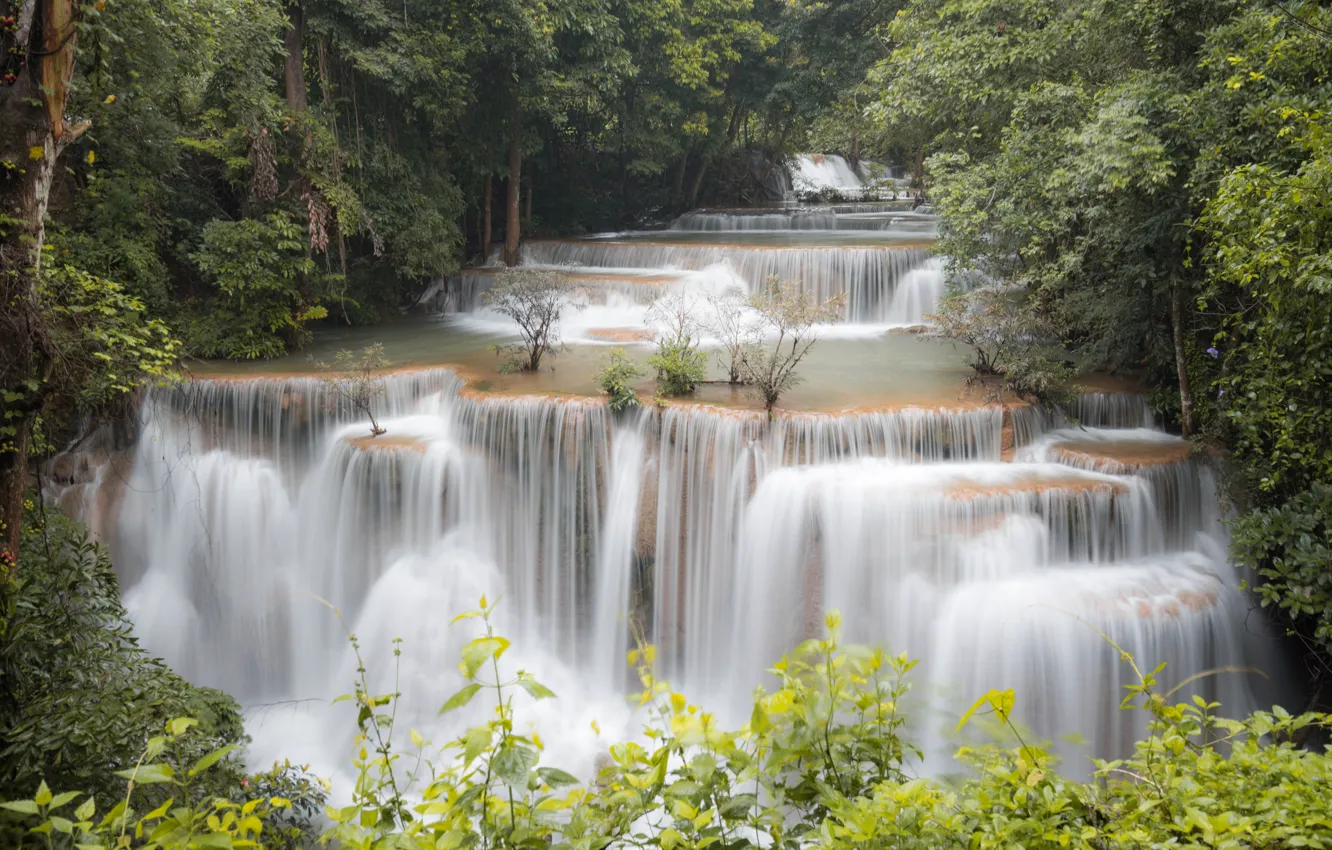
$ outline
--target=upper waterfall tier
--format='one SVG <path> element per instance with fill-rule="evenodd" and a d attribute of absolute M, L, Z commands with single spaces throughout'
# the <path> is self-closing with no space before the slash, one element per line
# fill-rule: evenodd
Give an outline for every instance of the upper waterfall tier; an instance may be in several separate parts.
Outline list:
<path fill-rule="evenodd" d="M 855 230 L 880 231 L 920 224 L 932 224 L 934 218 L 911 212 L 908 204 L 897 205 L 865 204 L 863 209 L 852 205 L 837 207 L 814 207 L 791 210 L 698 210 L 683 214 L 672 223 L 670 229 L 679 232 L 815 231 Z"/>
<path fill-rule="evenodd" d="M 600 239 L 532 242 L 523 246 L 523 263 L 542 265 L 571 265 L 601 268 L 667 269 L 701 270 L 719 264 L 727 264 L 753 293 L 761 290 L 772 277 L 793 283 L 820 300 L 841 296 L 845 298 L 844 315 L 849 322 L 888 323 L 893 315 L 893 296 L 901 279 L 928 259 L 926 247 L 904 247 L 885 244 L 848 246 L 814 245 L 779 247 L 734 244 L 662 243 L 657 241 Z"/>

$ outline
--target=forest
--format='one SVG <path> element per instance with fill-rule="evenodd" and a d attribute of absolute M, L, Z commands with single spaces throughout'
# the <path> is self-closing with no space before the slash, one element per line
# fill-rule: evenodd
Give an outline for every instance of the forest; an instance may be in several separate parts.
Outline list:
<path fill-rule="evenodd" d="M 780 847 L 1325 847 L 1332 842 L 1326 799 L 1332 632 L 1332 8 L 1309 0 L 37 0 L 0 0 L 0 801 L 0 845 L 19 847 L 705 848 Z M 1017 718 L 1030 695 L 1001 686 L 966 696 L 957 763 L 940 772 L 906 720 L 916 660 L 869 645 L 829 609 L 745 708 L 746 721 L 730 723 L 673 689 L 641 634 L 628 662 L 642 733 L 604 748 L 592 777 L 557 768 L 524 712 L 555 695 L 538 670 L 508 669 L 503 602 L 467 599 L 463 625 L 483 630 L 460 648 L 462 683 L 438 713 L 494 706 L 448 740 L 430 740 L 396 715 L 406 690 L 362 657 L 356 629 L 342 623 L 355 658 L 345 719 L 350 788 L 289 761 L 256 773 L 242 704 L 222 690 L 192 684 L 141 645 L 120 583 L 147 567 L 120 563 L 44 495 L 53 458 L 96 428 L 122 429 L 150 393 L 189 384 L 191 363 L 282 359 L 332 330 L 388 327 L 461 270 L 521 264 L 527 242 L 660 228 L 690 210 L 761 207 L 796 154 L 837 154 L 857 170 L 890 165 L 904 191 L 935 216 L 947 291 L 930 317 L 935 334 L 965 350 L 975 379 L 1056 416 L 1077 409 L 1078 382 L 1091 374 L 1134 385 L 1157 423 L 1214 475 L 1228 551 L 1250 610 L 1295 670 L 1296 701 L 1234 718 L 1101 633 L 1131 673 L 1104 709 L 1143 717 L 1123 756 L 1071 768 Z M 616 417 L 642 374 L 617 353 L 602 372 Z M 706 382 L 704 361 L 685 337 L 687 392 Z M 802 329 L 827 321 L 842 304 L 806 305 Z"/>

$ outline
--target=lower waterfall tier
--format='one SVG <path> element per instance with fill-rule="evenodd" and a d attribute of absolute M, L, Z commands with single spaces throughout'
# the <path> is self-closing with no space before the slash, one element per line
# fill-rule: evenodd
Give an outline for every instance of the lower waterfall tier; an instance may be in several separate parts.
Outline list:
<path fill-rule="evenodd" d="M 986 689 L 1014 688 L 1021 718 L 1040 737 L 1081 733 L 1088 747 L 1061 746 L 1069 759 L 1120 754 L 1137 730 L 1116 709 L 1128 673 L 1108 640 L 1134 655 L 1146 670 L 1166 661 L 1167 684 L 1219 666 L 1269 668 L 1262 640 L 1245 630 L 1246 599 L 1228 563 L 1211 472 L 1177 439 L 1152 430 L 1140 399 L 1085 398 L 1079 427 L 1026 406 L 778 416 L 684 405 L 614 417 L 598 399 L 472 395 L 447 369 L 391 377 L 378 438 L 312 379 L 199 382 L 148 394 L 132 461 L 111 461 L 63 503 L 89 512 L 111 544 L 141 640 L 193 681 L 226 689 L 252 706 L 310 700 L 250 715 L 257 757 L 286 756 L 336 768 L 350 741 L 328 699 L 348 689 L 354 666 L 343 629 L 357 633 L 368 664 L 391 687 L 394 638 L 402 638 L 400 684 L 413 725 L 443 741 L 468 717 L 434 717 L 440 703 L 458 686 L 457 650 L 473 633 L 449 620 L 484 594 L 502 598 L 500 627 L 516 646 L 509 663 L 537 670 L 564 698 L 537 711 L 543 736 L 571 749 L 562 762 L 589 768 L 603 742 L 587 726 L 597 718 L 610 741 L 627 734 L 625 653 L 639 634 L 658 646 L 662 672 L 694 699 L 738 724 L 771 663 L 819 628 L 825 611 L 841 610 L 849 638 L 917 656 L 918 735 L 935 758 L 943 751 L 939 730 Z M 1252 677 L 1226 673 L 1185 687 L 1242 714 L 1269 697 Z"/>

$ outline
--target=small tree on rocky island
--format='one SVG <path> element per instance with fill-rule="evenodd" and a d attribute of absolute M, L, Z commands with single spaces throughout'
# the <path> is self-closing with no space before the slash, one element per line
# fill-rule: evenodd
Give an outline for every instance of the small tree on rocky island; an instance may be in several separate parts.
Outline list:
<path fill-rule="evenodd" d="M 755 342 L 756 327 L 749 306 L 748 298 L 739 286 L 727 288 L 723 293 L 708 296 L 709 311 L 700 321 L 700 326 L 718 340 L 721 346 L 717 359 L 726 371 L 728 382 L 733 385 L 743 384 L 745 380 L 742 367 L 743 355 L 746 346 Z"/>
<path fill-rule="evenodd" d="M 375 343 L 362 349 L 359 355 L 349 350 L 339 350 L 332 365 L 316 361 L 316 366 L 325 373 L 322 379 L 328 392 L 329 405 L 332 409 L 344 403 L 370 419 L 372 439 L 387 432 L 378 424 L 372 407 L 386 392 L 383 371 L 389 367 L 390 362 L 384 353 L 382 344 Z"/>
<path fill-rule="evenodd" d="M 647 363 L 655 370 L 658 394 L 662 396 L 680 396 L 692 393 L 700 382 L 706 380 L 707 356 L 699 350 L 698 325 L 694 301 L 686 293 L 674 293 L 655 300 L 648 313 L 648 322 L 656 331 L 656 350 Z"/>
<path fill-rule="evenodd" d="M 497 353 L 511 356 L 500 365 L 501 372 L 514 371 L 534 372 L 539 370 L 543 357 L 555 354 L 563 347 L 558 335 L 558 323 L 565 309 L 576 309 L 569 297 L 573 287 L 566 274 L 558 270 L 525 268 L 502 269 L 495 284 L 483 297 L 483 303 L 518 324 L 520 342 L 494 347 Z"/>
<path fill-rule="evenodd" d="M 972 353 L 968 363 L 979 376 L 1002 378 L 1002 385 L 1020 397 L 1035 399 L 1058 407 L 1068 400 L 1068 385 L 1076 373 L 1065 361 L 1060 339 L 1059 323 L 1017 292 L 990 288 L 983 288 L 964 293 L 956 293 L 942 299 L 938 313 L 930 317 L 936 324 L 936 335 L 970 347 Z"/>
<path fill-rule="evenodd" d="M 801 381 L 795 370 L 817 341 L 816 325 L 836 320 L 840 316 L 842 296 L 820 302 L 801 289 L 798 283 L 783 283 L 774 277 L 769 279 L 766 292 L 750 297 L 750 305 L 760 316 L 757 338 L 743 345 L 739 370 L 745 383 L 750 384 L 770 417 L 779 397 Z"/>

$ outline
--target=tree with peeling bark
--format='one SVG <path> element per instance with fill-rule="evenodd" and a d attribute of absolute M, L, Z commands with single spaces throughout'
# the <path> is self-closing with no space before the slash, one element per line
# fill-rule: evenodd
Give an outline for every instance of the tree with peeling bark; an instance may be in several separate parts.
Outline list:
<path fill-rule="evenodd" d="M 6 26 L 0 32 L 0 315 L 0 479 L 0 550 L 12 559 L 17 557 L 24 494 L 27 484 L 29 447 L 33 428 L 51 393 L 49 382 L 56 356 L 40 305 L 38 281 L 45 238 L 45 218 L 54 170 L 61 151 L 89 128 L 87 123 L 67 120 L 65 106 L 75 62 L 78 28 L 78 7 L 74 0 L 4 0 L 0 7 Z"/>

